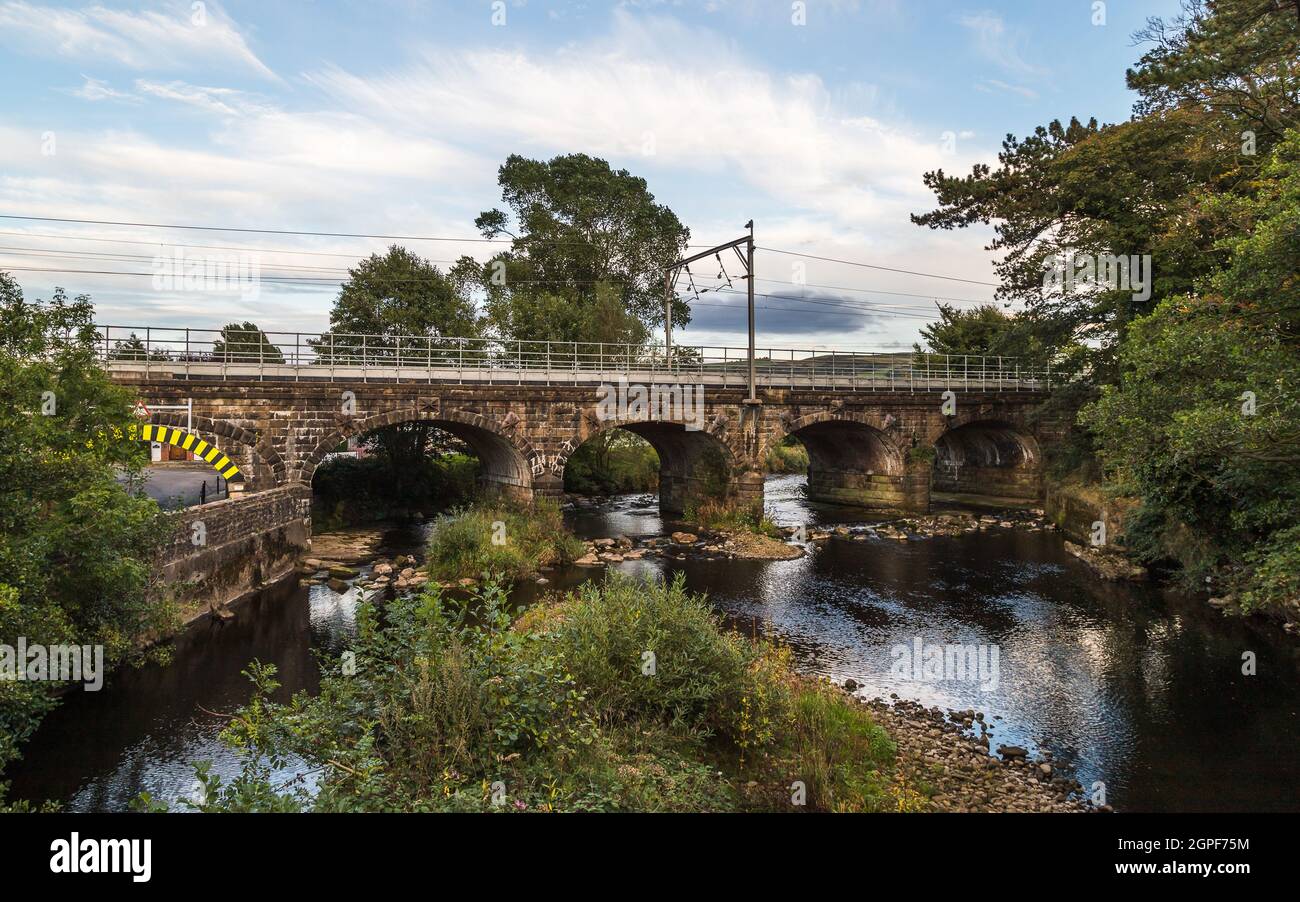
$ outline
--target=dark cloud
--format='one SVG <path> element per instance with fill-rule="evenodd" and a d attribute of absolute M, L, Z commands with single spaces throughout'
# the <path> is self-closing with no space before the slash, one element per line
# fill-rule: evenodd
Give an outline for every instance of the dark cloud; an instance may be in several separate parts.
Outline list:
<path fill-rule="evenodd" d="M 879 332 L 886 321 L 885 317 L 867 312 L 861 299 L 843 295 L 807 292 L 795 299 L 795 291 L 784 291 L 781 297 L 755 296 L 757 334 L 812 335 L 844 336 L 864 331 Z M 742 294 L 708 292 L 700 295 L 699 299 L 689 296 L 692 318 L 686 332 L 732 332 L 743 337 L 747 331 L 746 297 Z"/>

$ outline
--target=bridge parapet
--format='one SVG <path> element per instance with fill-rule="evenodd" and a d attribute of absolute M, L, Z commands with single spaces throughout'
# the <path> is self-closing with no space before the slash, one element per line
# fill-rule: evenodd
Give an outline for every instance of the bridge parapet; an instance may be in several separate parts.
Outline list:
<path fill-rule="evenodd" d="M 438 383 L 574 385 L 612 383 L 621 378 L 640 383 L 685 382 L 724 387 L 744 387 L 747 383 L 747 348 L 723 346 L 674 346 L 670 353 L 657 346 L 599 343 L 507 340 L 471 337 L 224 331 L 182 328 L 100 326 L 99 352 L 104 363 L 123 379 L 164 377 L 251 380 L 381 381 Z M 1045 391 L 1051 387 L 1051 368 L 1034 368 L 1013 357 L 824 349 L 761 348 L 756 350 L 755 371 L 758 385 L 795 389 L 845 391 L 915 391 L 920 390 Z"/>

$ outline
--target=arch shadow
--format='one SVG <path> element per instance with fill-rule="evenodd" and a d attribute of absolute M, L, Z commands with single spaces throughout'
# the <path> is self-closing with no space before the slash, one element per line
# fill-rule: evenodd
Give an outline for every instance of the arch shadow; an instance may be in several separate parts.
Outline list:
<path fill-rule="evenodd" d="M 325 456 L 350 437 L 388 426 L 417 422 L 438 427 L 460 439 L 470 446 L 480 461 L 479 484 L 486 490 L 500 492 L 519 501 L 528 502 L 533 498 L 536 478 L 545 473 L 544 456 L 512 428 L 480 414 L 463 411 L 436 411 L 404 409 L 374 415 L 337 428 L 324 438 L 305 459 L 297 476 L 298 481 L 310 484 L 315 471 Z"/>
<path fill-rule="evenodd" d="M 1031 502 L 1041 499 L 1043 459 L 1039 444 L 1032 434 L 1009 421 L 991 418 L 971 421 L 946 429 L 934 442 L 935 454 L 933 480 L 934 492 Z"/>

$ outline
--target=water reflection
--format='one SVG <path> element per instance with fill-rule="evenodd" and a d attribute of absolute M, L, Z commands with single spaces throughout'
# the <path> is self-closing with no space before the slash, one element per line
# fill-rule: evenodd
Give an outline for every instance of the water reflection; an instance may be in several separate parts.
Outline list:
<path fill-rule="evenodd" d="M 1205 604 L 1141 587 L 1099 582 L 1067 554 L 1055 533 L 1000 531 L 900 542 L 878 538 L 830 541 L 798 561 L 774 562 L 650 558 L 616 565 L 623 572 L 670 576 L 680 570 L 693 590 L 705 591 L 731 624 L 746 633 L 768 635 L 788 645 L 802 668 L 840 680 L 853 677 L 868 695 L 896 695 L 936 706 L 982 711 L 993 728 L 992 741 L 1051 751 L 1086 784 L 1104 780 L 1110 803 L 1131 810 L 1297 810 L 1300 781 L 1300 665 L 1295 650 L 1270 631 L 1223 619 Z M 278 664 L 284 697 L 299 689 L 314 690 L 319 676 L 312 648 L 341 652 L 355 628 L 355 596 L 316 587 L 264 593 L 231 624 L 203 628 L 179 641 L 174 665 L 117 674 L 100 694 L 77 693 L 46 721 L 14 776 L 16 797 L 65 799 L 72 810 L 119 810 L 142 789 L 172 801 L 193 791 L 192 760 L 213 760 L 216 772 L 233 775 L 239 762 L 216 738 L 222 721 L 199 710 L 229 711 L 247 698 L 248 683 L 239 673 L 253 657 Z M 891 672 L 893 647 L 922 641 L 997 646 L 1000 655 L 997 687 L 984 692 L 977 681 L 919 682 Z M 628 496 L 566 514 L 571 527 L 585 537 L 654 535 L 673 526 L 661 520 L 653 496 Z M 769 512 L 780 523 L 814 526 L 853 521 L 860 513 L 807 503 L 801 477 L 776 477 L 766 484 Z M 519 602 L 599 576 L 602 571 L 574 569 L 517 589 Z M 419 548 L 428 527 L 413 525 L 386 537 L 393 552 Z M 1241 654 L 1256 652 L 1259 676 L 1241 675 Z"/>

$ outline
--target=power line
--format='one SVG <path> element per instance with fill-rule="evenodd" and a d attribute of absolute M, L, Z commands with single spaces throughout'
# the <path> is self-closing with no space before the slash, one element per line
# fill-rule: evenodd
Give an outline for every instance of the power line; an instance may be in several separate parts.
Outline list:
<path fill-rule="evenodd" d="M 79 260 L 94 262 L 130 262 L 140 260 L 156 260 L 156 255 L 85 251 L 66 251 L 41 248 L 34 249 L 4 245 L 0 245 L 0 250 L 15 251 L 14 257 L 52 257 L 56 259 Z M 311 273 L 346 273 L 351 271 L 347 268 L 320 266 L 304 266 L 276 263 L 270 266 L 273 270 L 288 270 Z M 554 285 L 558 286 L 599 284 L 604 280 L 524 280 L 514 279 L 509 284 L 518 285 Z M 809 298 L 803 295 L 783 295 L 772 293 L 759 293 L 766 297 L 794 300 L 833 306 L 857 307 L 849 303 L 835 303 L 826 299 Z M 881 291 L 875 293 L 892 294 L 938 300 L 979 302 L 972 299 L 948 298 L 938 296 L 909 294 L 898 292 Z M 876 304 L 881 309 L 917 310 L 924 309 L 915 305 Z M 874 289 L 857 289 L 841 286 L 809 286 L 843 291 L 874 292 Z M 324 283 L 339 281 L 329 276 L 302 276 L 304 280 L 318 281 Z M 390 278 L 385 281 L 421 281 L 420 277 Z M 736 291 L 723 287 L 712 287 L 705 291 Z M 758 279 L 765 282 L 782 284 L 780 279 Z"/>
<path fill-rule="evenodd" d="M 758 249 L 781 254 L 802 257 L 822 261 L 855 266 L 890 272 L 992 287 L 1000 287 L 997 283 L 974 280 L 938 274 L 887 267 L 868 263 L 820 256 L 799 252 L 760 246 Z"/>
<path fill-rule="evenodd" d="M 198 231 L 233 232 L 251 234 L 266 234 L 410 241 L 427 241 L 494 244 L 513 244 L 515 239 L 468 238 L 445 236 L 398 235 L 378 233 L 355 233 L 303 230 L 213 226 L 190 224 L 175 224 L 54 217 L 45 217 L 11 214 L 0 214 L 0 219 L 39 222 L 47 222 Z M 861 262 L 821 256 L 758 245 L 757 249 L 788 255 L 909 275 L 994 287 L 999 287 L 997 283 L 988 282 L 919 271 L 908 270 Z M 589 242 L 555 240 L 545 243 L 589 245 Z M 703 245 L 687 245 L 697 247 Z"/>
<path fill-rule="evenodd" d="M 65 274 L 83 274 L 153 278 L 157 273 L 76 269 L 27 267 L 3 267 L 6 272 L 31 272 Z M 258 276 L 260 280 L 283 284 L 316 285 L 342 282 L 343 280 L 333 277 L 275 276 Z M 890 316 L 921 319 L 929 321 L 939 318 L 916 313 L 908 313 L 885 309 L 871 311 L 864 307 L 857 307 L 862 313 L 837 315 L 853 315 L 866 317 L 879 316 Z M 822 302 L 812 299 L 790 296 L 761 293 L 756 293 L 756 297 L 761 297 L 832 306 L 855 307 L 856 305 Z M 763 307 L 769 310 L 787 310 L 790 308 L 774 307 Z M 729 293 L 745 293 L 735 289 L 722 289 Z M 731 305 L 710 305 L 731 308 Z M 810 312 L 829 313 L 826 311 L 806 311 Z"/>

